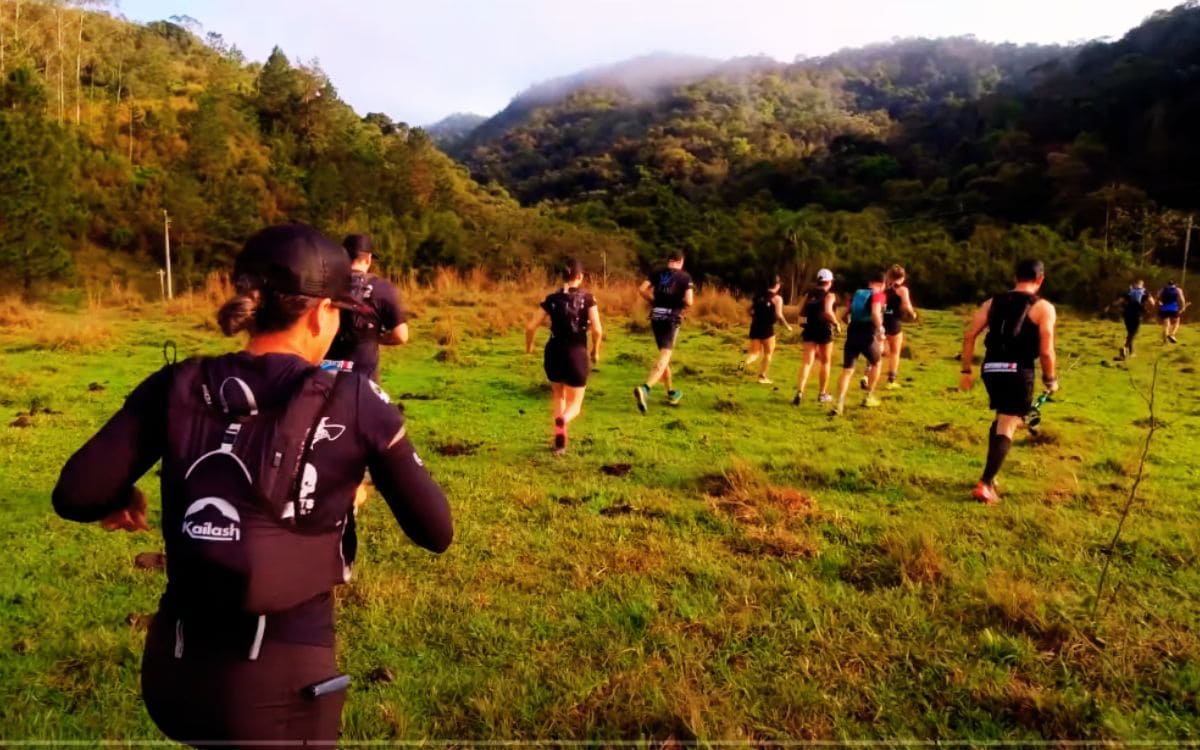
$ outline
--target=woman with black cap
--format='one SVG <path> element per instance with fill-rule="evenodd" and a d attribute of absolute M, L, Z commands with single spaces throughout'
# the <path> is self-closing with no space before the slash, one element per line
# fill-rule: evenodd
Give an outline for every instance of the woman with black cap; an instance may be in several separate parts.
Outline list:
<path fill-rule="evenodd" d="M 338 329 L 341 309 L 354 309 L 348 256 L 341 247 L 310 227 L 291 225 L 268 228 L 251 237 L 234 265 L 236 296 L 221 308 L 218 321 L 227 336 L 247 330 L 250 339 L 243 352 L 170 364 L 140 383 L 114 417 L 66 463 L 53 494 L 54 509 L 64 518 L 129 531 L 146 530 L 146 500 L 133 483 L 161 459 L 162 531 L 167 551 L 167 587 L 147 636 L 142 672 L 142 691 L 150 716 L 170 738 L 196 746 L 265 743 L 280 746 L 336 742 L 348 678 L 336 671 L 333 588 L 348 579 L 355 551 L 351 504 L 366 467 L 406 534 L 421 546 L 439 553 L 450 544 L 452 529 L 447 499 L 422 465 L 406 435 L 403 416 L 378 387 L 360 373 L 331 373 L 317 367 Z"/>
<path fill-rule="evenodd" d="M 583 266 L 578 260 L 567 260 L 562 269 L 563 288 L 546 296 L 526 328 L 525 350 L 527 355 L 532 353 L 536 331 L 548 322 L 552 333 L 544 349 L 544 369 L 551 386 L 551 405 L 554 422 L 554 451 L 560 455 L 566 452 L 568 426 L 580 414 L 591 366 L 599 360 L 603 330 L 597 305 L 592 294 L 581 288 L 584 276 Z M 588 343 L 589 330 L 591 338 L 591 349 L 589 354 Z"/>

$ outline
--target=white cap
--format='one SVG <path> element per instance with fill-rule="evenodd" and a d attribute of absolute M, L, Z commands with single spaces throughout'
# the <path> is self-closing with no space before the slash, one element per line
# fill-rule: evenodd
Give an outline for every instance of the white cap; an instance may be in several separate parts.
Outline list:
<path fill-rule="evenodd" d="M 832 282 L 834 278 L 832 271 L 826 268 L 821 268 L 817 274 L 817 281 L 821 283 Z"/>

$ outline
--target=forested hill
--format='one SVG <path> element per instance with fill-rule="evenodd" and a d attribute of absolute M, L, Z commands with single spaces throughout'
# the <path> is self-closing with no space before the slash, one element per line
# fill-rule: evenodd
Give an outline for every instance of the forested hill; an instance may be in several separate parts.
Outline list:
<path fill-rule="evenodd" d="M 290 62 L 278 48 L 265 63 L 251 63 L 217 34 L 201 35 L 193 20 L 185 18 L 139 25 L 70 2 L 0 3 L 0 285 L 37 294 L 58 279 L 78 284 L 92 278 L 106 284 L 112 275 L 158 290 L 154 273 L 162 262 L 164 210 L 169 212 L 178 287 L 200 282 L 211 269 L 223 268 L 247 235 L 266 223 L 305 220 L 337 236 L 350 231 L 371 232 L 385 270 L 480 266 L 499 272 L 572 253 L 595 259 L 604 251 L 617 266 L 631 254 L 630 237 L 560 221 L 542 209 L 523 209 L 501 190 L 483 188 L 435 146 L 425 132 L 375 113 L 361 117 L 340 99 L 333 84 L 316 65 Z"/>
<path fill-rule="evenodd" d="M 767 269 L 802 272 L 826 261 L 866 269 L 894 257 L 918 269 L 925 296 L 944 302 L 970 297 L 1001 280 L 1013 256 L 1033 251 L 1049 258 L 1066 295 L 1084 303 L 1097 302 L 1138 265 L 1179 262 L 1187 212 L 1200 203 L 1200 141 L 1195 136 L 1200 106 L 1200 8 L 1191 3 L 1153 16 L 1119 40 L 1067 48 L 987 44 L 972 38 L 900 41 L 787 64 L 743 60 L 688 79 L 633 89 L 603 76 L 579 77 L 555 99 L 523 97 L 452 150 L 481 182 L 503 185 L 524 203 L 568 206 L 577 222 L 635 230 L 651 253 L 666 245 L 686 248 L 699 274 L 749 286 Z"/>
<path fill-rule="evenodd" d="M 447 149 L 456 145 L 490 118 L 472 113 L 455 113 L 423 128 L 440 148 Z"/>

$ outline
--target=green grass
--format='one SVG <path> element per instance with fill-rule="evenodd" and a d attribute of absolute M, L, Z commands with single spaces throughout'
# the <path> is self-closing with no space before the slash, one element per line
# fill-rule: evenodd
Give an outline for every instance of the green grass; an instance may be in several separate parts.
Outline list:
<path fill-rule="evenodd" d="M 454 505 L 457 538 L 448 552 L 435 557 L 409 544 L 377 497 L 360 516 L 364 543 L 354 582 L 339 591 L 340 663 L 355 678 L 342 727 L 352 739 L 920 739 L 1031 740 L 1043 738 L 1200 739 L 1200 576 L 1197 572 L 1200 402 L 1192 373 L 1196 332 L 1163 355 L 1158 394 L 1162 420 L 1133 517 L 1116 552 L 1111 601 L 1089 616 L 1104 553 L 1137 467 L 1147 411 L 1131 384 L 1146 388 L 1159 345 L 1149 329 L 1130 367 L 1109 361 L 1119 343 L 1119 324 L 1070 320 L 1062 324 L 1060 350 L 1080 358 L 1045 414 L 1046 441 L 1034 446 L 1019 437 L 1002 476 L 1004 503 L 991 509 L 967 501 L 983 461 L 989 416 L 982 387 L 967 395 L 955 392 L 960 315 L 936 312 L 909 330 L 912 358 L 903 361 L 902 390 L 884 393 L 885 407 L 832 421 L 814 404 L 788 405 L 800 345 L 782 341 L 770 388 L 733 372 L 745 331 L 686 325 L 675 362 L 684 403 L 668 408 L 657 388 L 648 416 L 636 413 L 630 393 L 654 355 L 651 338 L 611 319 L 606 358 L 593 378 L 567 457 L 555 458 L 539 355 L 523 360 L 519 330 L 499 337 L 463 330 L 439 362 L 432 309 L 415 325 L 415 345 L 385 354 L 384 386 L 405 401 L 412 436 Z M 89 327 L 96 338 L 5 328 L 0 336 L 0 530 L 5 562 L 0 581 L 0 739 L 160 738 L 139 702 L 138 669 L 144 633 L 135 615 L 154 611 L 163 574 L 133 568 L 136 553 L 162 549 L 158 534 L 125 535 L 61 521 L 50 510 L 49 495 L 62 463 L 161 361 L 161 340 L 172 337 L 183 353 L 216 353 L 235 346 L 195 320 L 107 313 L 47 315 L 42 328 Z M 626 477 L 602 473 L 608 464 L 631 464 Z M 438 453 L 450 443 L 474 448 L 462 456 Z M 153 472 L 140 485 L 157 498 Z M 27 428 L 7 425 L 32 410 Z"/>

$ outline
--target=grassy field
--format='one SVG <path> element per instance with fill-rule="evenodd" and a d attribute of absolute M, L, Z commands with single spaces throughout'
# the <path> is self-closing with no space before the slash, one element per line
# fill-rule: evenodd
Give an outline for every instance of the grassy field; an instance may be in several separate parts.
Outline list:
<path fill-rule="evenodd" d="M 1062 325 L 1063 389 L 1036 444 L 1019 437 L 1002 478 L 1003 504 L 989 509 L 967 500 L 982 465 L 989 418 L 983 389 L 955 392 L 962 313 L 932 313 L 911 332 L 899 391 L 884 393 L 885 406 L 832 421 L 813 403 L 789 406 L 800 344 L 784 340 L 768 387 L 734 371 L 746 332 L 730 299 L 707 294 L 681 336 L 676 368 L 684 403 L 637 414 L 630 393 L 655 353 L 629 288 L 599 293 L 609 328 L 605 360 L 595 374 L 567 457 L 554 457 L 540 357 L 522 358 L 520 326 L 539 294 L 445 284 L 438 292 L 413 293 L 415 344 L 386 354 L 384 386 L 404 401 L 414 439 L 454 505 L 457 538 L 448 553 L 434 557 L 408 543 L 378 498 L 361 515 L 364 544 L 354 582 L 339 591 L 340 661 L 355 680 L 344 717 L 344 737 L 354 739 L 780 740 L 785 739 L 1200 739 L 1200 527 L 1195 344 L 1200 334 L 1185 329 L 1181 345 L 1163 351 L 1150 329 L 1130 366 L 1110 361 L 1120 341 L 1120 324 L 1068 318 Z M 158 534 L 123 535 L 58 520 L 48 498 L 61 464 L 162 360 L 162 340 L 174 339 L 181 354 L 226 352 L 238 344 L 215 333 L 207 300 L 157 307 L 28 312 L 0 305 L 0 531 L 5 561 L 0 579 L 0 739 L 160 738 L 141 705 L 137 678 L 146 618 L 163 586 L 162 572 L 136 568 L 135 555 L 162 549 Z M 1146 389 L 1161 351 L 1157 431 L 1136 505 L 1114 554 L 1109 593 L 1092 615 L 1097 582 L 1147 434 L 1147 407 L 1134 388 Z M 157 479 L 149 474 L 140 484 L 156 499 Z"/>

